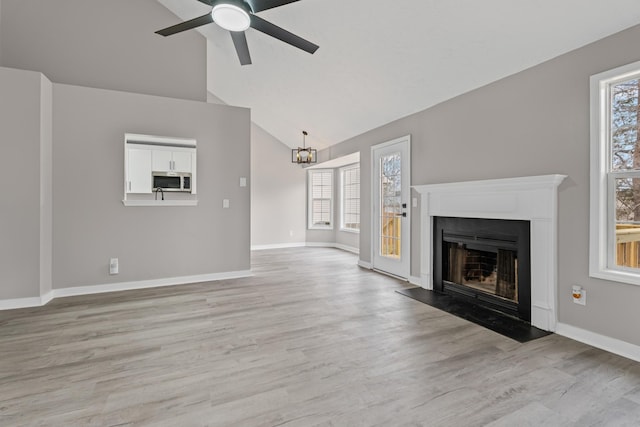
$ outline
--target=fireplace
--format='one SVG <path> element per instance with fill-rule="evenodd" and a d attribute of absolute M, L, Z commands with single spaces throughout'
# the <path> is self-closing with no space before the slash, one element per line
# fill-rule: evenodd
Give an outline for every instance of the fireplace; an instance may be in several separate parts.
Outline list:
<path fill-rule="evenodd" d="M 530 226 L 529 245 L 530 257 L 530 324 L 545 331 L 555 331 L 557 320 L 557 225 L 558 187 L 566 177 L 565 175 L 544 175 L 525 177 L 419 185 L 412 188 L 420 195 L 420 276 L 412 279 L 426 290 L 435 290 L 434 250 L 435 231 L 433 227 L 434 219 L 438 217 L 454 217 L 529 221 Z M 522 276 L 521 253 L 519 249 L 518 254 L 518 282 Z M 520 291 L 518 291 L 519 308 L 524 305 Z"/>
<path fill-rule="evenodd" d="M 470 300 L 475 304 L 501 312 L 527 321 L 531 320 L 530 241 L 530 221 L 447 217 L 434 217 L 434 267 L 434 282 L 433 287 L 435 291 Z"/>

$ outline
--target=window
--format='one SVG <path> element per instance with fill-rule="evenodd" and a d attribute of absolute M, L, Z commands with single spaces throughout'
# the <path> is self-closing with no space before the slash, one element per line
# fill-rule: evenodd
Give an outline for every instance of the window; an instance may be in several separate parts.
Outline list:
<path fill-rule="evenodd" d="M 359 232 L 360 226 L 360 169 L 359 165 L 345 167 L 341 169 L 341 230 L 355 232 Z"/>
<path fill-rule="evenodd" d="M 311 170 L 309 174 L 309 223 L 308 227 L 311 229 L 331 229 L 333 225 L 332 221 L 333 215 L 333 170 Z"/>
<path fill-rule="evenodd" d="M 639 106 L 640 84 L 640 62 L 591 76 L 591 155 L 590 276 L 640 285 L 640 110 Z"/>

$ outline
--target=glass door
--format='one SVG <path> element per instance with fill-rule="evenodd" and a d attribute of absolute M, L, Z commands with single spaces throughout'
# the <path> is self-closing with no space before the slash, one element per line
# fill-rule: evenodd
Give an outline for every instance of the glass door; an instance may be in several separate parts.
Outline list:
<path fill-rule="evenodd" d="M 408 136 L 372 147 L 373 193 L 373 215 L 374 221 L 373 234 L 373 268 L 403 278 L 408 278 L 410 273 L 410 260 L 409 253 L 410 243 L 408 202 L 410 195 L 409 147 L 410 137 Z"/>

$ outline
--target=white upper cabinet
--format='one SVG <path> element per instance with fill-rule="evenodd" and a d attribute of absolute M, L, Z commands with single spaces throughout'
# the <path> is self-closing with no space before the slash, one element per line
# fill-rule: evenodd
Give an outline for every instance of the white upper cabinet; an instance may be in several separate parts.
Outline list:
<path fill-rule="evenodd" d="M 159 149 L 155 147 L 151 152 L 152 156 L 152 170 L 160 172 L 168 172 L 172 171 L 172 152 L 168 150 Z"/>
<path fill-rule="evenodd" d="M 192 167 L 192 159 L 194 151 L 193 149 L 186 151 L 173 151 L 172 153 L 173 159 L 173 163 L 174 171 L 179 172 L 192 172 L 193 168 Z"/>
<path fill-rule="evenodd" d="M 173 147 L 153 147 L 152 154 L 152 170 L 158 172 L 175 172 L 192 173 L 192 157 L 195 150 L 190 148 L 184 149 Z"/>

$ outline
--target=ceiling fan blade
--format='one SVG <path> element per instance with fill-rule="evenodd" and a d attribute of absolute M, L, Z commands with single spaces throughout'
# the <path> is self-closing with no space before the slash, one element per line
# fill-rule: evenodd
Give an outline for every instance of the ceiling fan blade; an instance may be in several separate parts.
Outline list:
<path fill-rule="evenodd" d="M 231 36 L 241 65 L 248 65 L 252 63 L 245 33 L 242 31 L 238 32 L 230 31 Z"/>
<path fill-rule="evenodd" d="M 254 13 L 273 8 L 285 5 L 291 3 L 299 1 L 300 0 L 246 0 L 250 5 Z"/>
<path fill-rule="evenodd" d="M 165 37 L 167 36 L 182 32 L 191 29 L 214 22 L 211 13 L 186 21 L 166 28 L 155 32 Z"/>
<path fill-rule="evenodd" d="M 319 48 L 319 46 L 281 28 L 253 14 L 251 16 L 251 22 L 250 26 L 255 29 L 291 45 L 312 54 Z"/>

